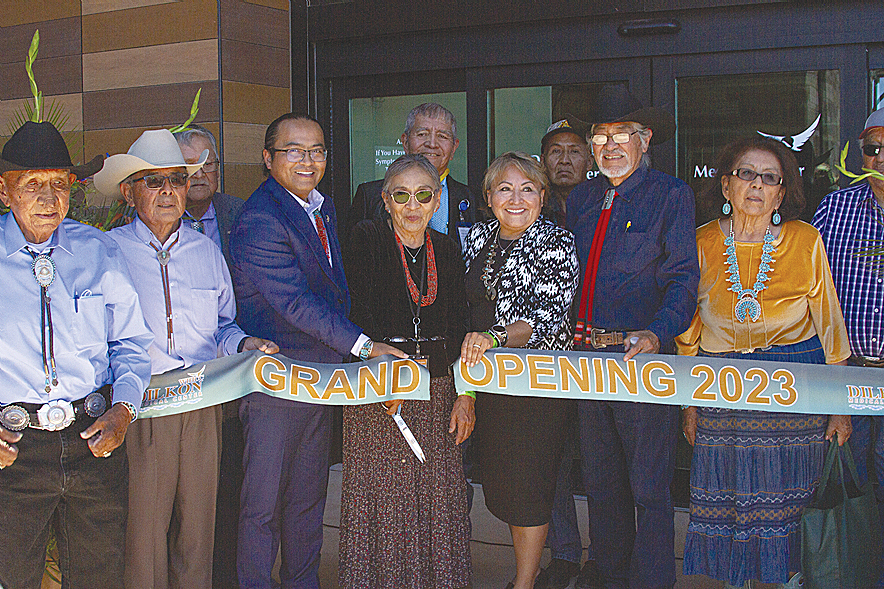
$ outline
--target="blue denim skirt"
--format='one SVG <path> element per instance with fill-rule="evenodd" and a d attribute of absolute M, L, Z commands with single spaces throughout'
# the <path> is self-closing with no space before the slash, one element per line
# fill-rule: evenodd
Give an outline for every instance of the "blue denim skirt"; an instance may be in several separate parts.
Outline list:
<path fill-rule="evenodd" d="M 701 574 L 740 586 L 748 579 L 770 583 L 788 582 L 790 571 L 800 571 L 800 519 L 803 509 L 810 501 L 820 476 L 825 452 L 824 439 L 828 416 L 710 408 L 698 408 L 698 425 L 691 466 L 690 519 L 685 546 L 684 574 Z M 824 364 L 825 356 L 818 336 L 806 341 L 752 353 L 707 353 L 700 351 L 700 356 L 773 361 Z"/>

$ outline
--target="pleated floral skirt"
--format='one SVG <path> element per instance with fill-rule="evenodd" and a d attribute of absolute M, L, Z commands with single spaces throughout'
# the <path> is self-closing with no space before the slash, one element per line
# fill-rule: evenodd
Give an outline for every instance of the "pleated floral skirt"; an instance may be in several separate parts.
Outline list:
<path fill-rule="evenodd" d="M 412 431 L 426 457 L 426 463 L 419 462 L 391 417 L 377 404 L 344 407 L 343 479 L 342 483 L 339 578 L 341 587 L 349 589 L 454 589 L 468 586 L 471 577 L 470 526 L 467 503 L 467 483 L 463 473 L 461 447 L 454 445 L 454 434 L 448 433 L 451 410 L 456 397 L 452 377 L 431 378 L 430 401 L 404 401 L 401 415 Z"/>
<path fill-rule="evenodd" d="M 800 520 L 803 509 L 810 501 L 820 478 L 825 449 L 824 438 L 829 416 L 708 408 L 699 408 L 697 432 L 691 467 L 690 518 L 685 547 L 684 574 L 701 574 L 740 586 L 747 580 L 758 580 L 768 583 L 788 582 L 790 571 L 800 571 Z M 826 360 L 819 339 L 815 336 L 809 340 L 788 346 L 776 346 L 765 352 L 712 354 L 700 351 L 700 355 L 743 359 L 823 364 Z"/>

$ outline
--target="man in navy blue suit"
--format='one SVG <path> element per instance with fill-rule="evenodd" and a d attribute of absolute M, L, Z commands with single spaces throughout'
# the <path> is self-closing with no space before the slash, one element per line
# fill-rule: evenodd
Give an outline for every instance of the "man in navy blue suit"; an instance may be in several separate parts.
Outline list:
<path fill-rule="evenodd" d="M 285 357 L 313 362 L 340 363 L 351 355 L 364 359 L 387 353 L 404 358 L 403 352 L 381 343 L 374 343 L 347 319 L 350 303 L 336 230 L 337 222 L 333 202 L 315 189 L 325 172 L 327 154 L 321 125 L 308 117 L 290 113 L 277 118 L 266 130 L 263 160 L 269 176 L 243 206 L 230 237 L 232 275 L 238 295 L 238 324 L 248 332 L 274 339 Z M 245 435 L 244 469 L 237 562 L 239 580 L 241 588 L 268 589 L 275 586 L 270 575 L 280 544 L 282 556 L 280 576 L 284 589 L 318 589 L 318 570 L 322 536 L 322 520 L 326 495 L 331 417 L 331 408 L 270 397 L 258 392 L 245 397 L 239 409 Z"/>

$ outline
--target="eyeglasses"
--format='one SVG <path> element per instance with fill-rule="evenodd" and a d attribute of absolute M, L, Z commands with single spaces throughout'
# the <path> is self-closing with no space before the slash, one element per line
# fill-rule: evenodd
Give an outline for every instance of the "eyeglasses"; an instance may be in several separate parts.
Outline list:
<path fill-rule="evenodd" d="M 412 196 L 416 199 L 418 203 L 423 204 L 429 203 L 434 198 L 434 192 L 430 190 L 420 190 L 413 194 L 403 190 L 397 190 L 390 194 L 390 197 L 398 204 L 407 204 Z"/>
<path fill-rule="evenodd" d="M 869 157 L 877 157 L 881 150 L 884 146 L 871 144 L 863 145 L 862 150 L 865 155 Z"/>
<path fill-rule="evenodd" d="M 597 146 L 603 146 L 607 143 L 609 138 L 613 140 L 615 144 L 621 145 L 629 142 L 632 135 L 637 133 L 640 131 L 634 131 L 632 132 L 622 132 L 611 135 L 603 134 L 596 134 L 592 135 L 591 140 L 592 143 Z"/>
<path fill-rule="evenodd" d="M 176 172 L 166 176 L 155 174 L 147 175 L 136 179 L 130 180 L 130 183 L 141 181 L 144 181 L 147 188 L 152 189 L 157 189 L 162 188 L 168 179 L 172 187 L 182 187 L 186 185 L 189 177 L 185 172 Z"/>
<path fill-rule="evenodd" d="M 309 154 L 311 162 L 322 162 L 326 161 L 327 155 L 327 150 L 324 148 L 318 148 L 306 150 L 300 148 L 278 149 L 273 148 L 269 150 L 273 156 L 278 152 L 284 152 L 288 161 L 291 163 L 297 163 L 304 162 Z"/>
<path fill-rule="evenodd" d="M 220 162 L 217 160 L 213 161 L 208 161 L 197 171 L 202 171 L 203 173 L 208 174 L 218 171 L 219 166 Z"/>
<path fill-rule="evenodd" d="M 760 176 L 763 184 L 770 186 L 776 186 L 782 184 L 782 177 L 775 173 L 769 172 L 759 173 L 753 170 L 745 168 L 740 168 L 733 170 L 731 174 L 746 182 L 751 182 Z"/>

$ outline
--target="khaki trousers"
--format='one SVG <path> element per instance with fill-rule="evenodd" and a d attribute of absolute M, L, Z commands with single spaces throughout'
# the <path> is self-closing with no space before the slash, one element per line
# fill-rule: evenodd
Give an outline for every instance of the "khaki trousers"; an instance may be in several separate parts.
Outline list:
<path fill-rule="evenodd" d="M 126 539 L 125 583 L 126 589 L 207 589 L 211 587 L 216 497 L 219 472 L 221 415 L 220 405 L 170 416 L 140 419 L 130 425 L 126 437 L 129 460 L 129 510 Z"/>

